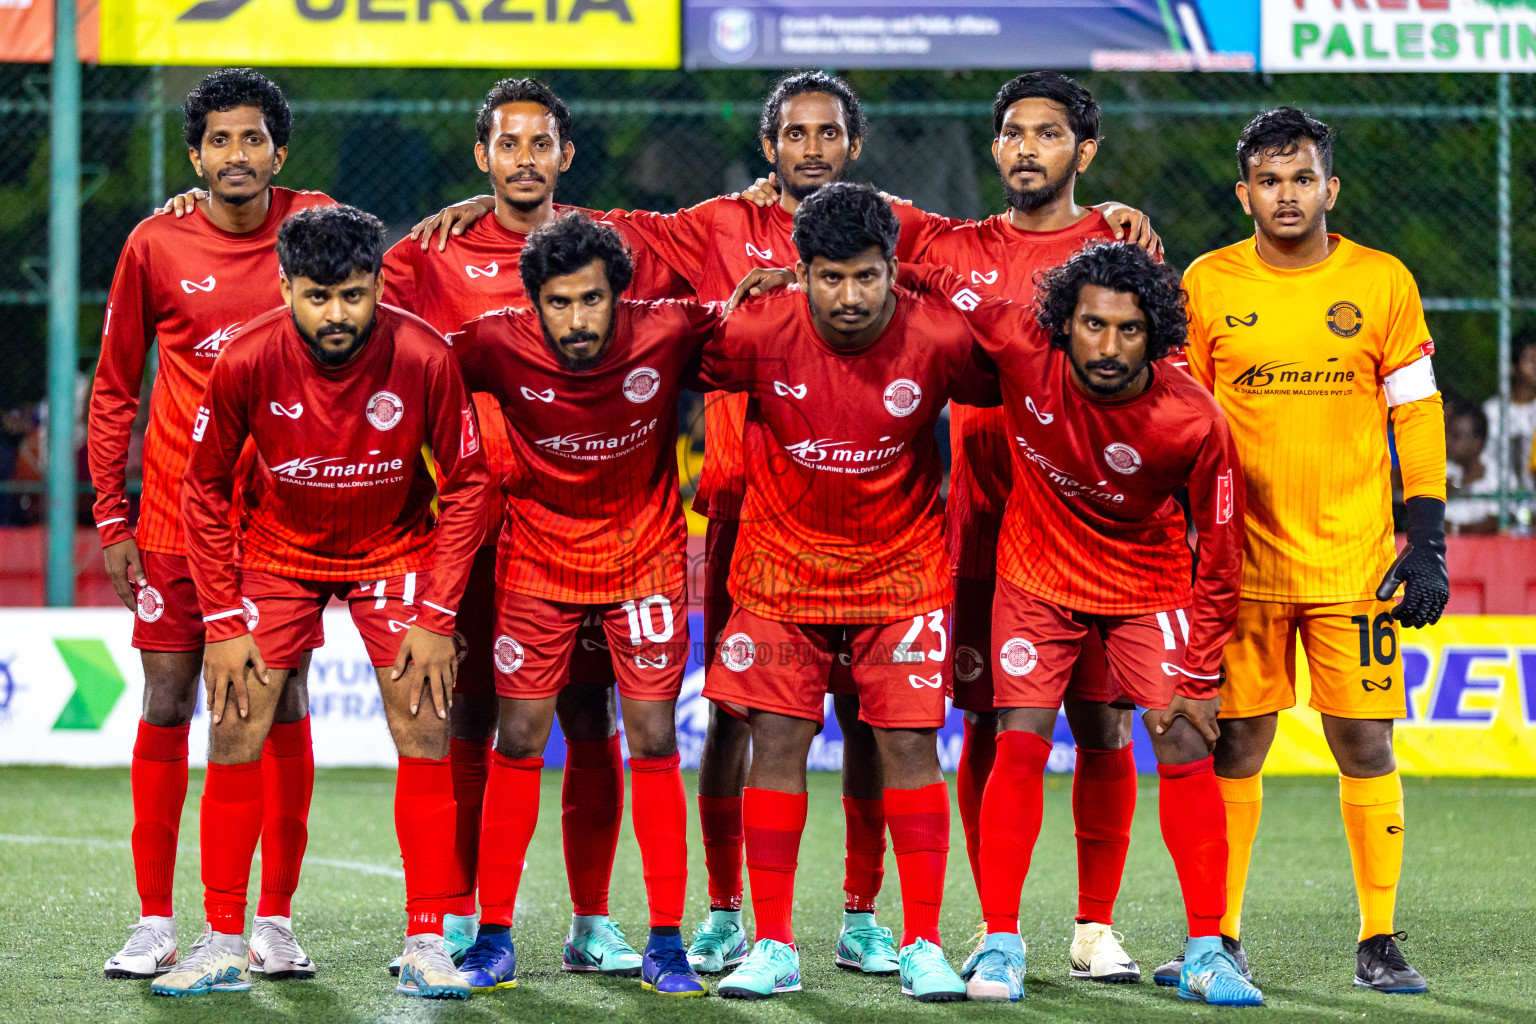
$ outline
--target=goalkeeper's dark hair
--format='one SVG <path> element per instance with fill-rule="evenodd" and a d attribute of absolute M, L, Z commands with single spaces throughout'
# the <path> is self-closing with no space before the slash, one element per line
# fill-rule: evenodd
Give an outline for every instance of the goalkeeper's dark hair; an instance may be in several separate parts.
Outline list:
<path fill-rule="evenodd" d="M 184 106 L 184 134 L 187 145 L 195 150 L 201 148 L 209 113 L 229 111 L 243 106 L 260 108 L 275 147 L 287 147 L 291 135 L 292 115 L 281 89 L 271 80 L 250 68 L 229 68 L 214 72 L 203 79 L 187 96 Z"/>
<path fill-rule="evenodd" d="M 1090 91 L 1073 79 L 1054 71 L 1034 71 L 1017 76 L 1000 89 L 993 104 L 994 124 L 994 136 L 1001 134 L 1007 109 L 1022 99 L 1039 98 L 1058 104 L 1065 109 L 1069 128 L 1073 134 L 1075 143 L 1091 140 L 1100 141 L 1100 107 Z"/>
<path fill-rule="evenodd" d="M 1275 156 L 1290 156 L 1297 152 L 1302 141 L 1310 139 L 1315 144 L 1322 166 L 1320 170 L 1325 179 L 1332 176 L 1334 131 L 1330 126 L 1312 117 L 1302 110 L 1287 105 L 1259 113 L 1243 128 L 1238 141 L 1236 154 L 1241 180 L 1246 181 L 1256 159 Z"/>
<path fill-rule="evenodd" d="M 864 136 L 867 127 L 858 96 L 844 79 L 820 71 L 798 70 L 785 75 L 776 82 L 765 101 L 759 124 L 760 139 L 776 142 L 781 122 L 784 103 L 793 96 L 810 93 L 824 93 L 838 100 L 842 108 L 850 141 L 860 139 Z"/>
<path fill-rule="evenodd" d="M 385 229 L 381 221 L 371 214 L 349 205 L 333 205 L 303 210 L 287 218 L 279 229 L 277 243 L 278 257 L 284 274 L 291 281 L 298 277 L 308 278 L 323 286 L 340 284 L 359 271 L 375 274 L 380 270 L 385 249 Z"/>
<path fill-rule="evenodd" d="M 561 146 L 571 141 L 572 119 L 569 109 L 557 94 L 545 84 L 531 78 L 506 78 L 497 82 L 488 92 L 475 121 L 477 140 L 483 145 L 489 145 L 489 135 L 495 110 L 506 103 L 530 102 L 543 105 L 556 123 L 558 142 Z"/>
<path fill-rule="evenodd" d="M 543 286 L 552 278 L 577 272 L 595 260 L 603 262 L 608 283 L 615 299 L 628 288 L 633 276 L 633 262 L 630 253 L 618 231 L 609 225 L 597 222 L 580 211 L 571 211 L 531 233 L 520 256 L 519 271 L 527 295 L 536 305 Z"/>
<path fill-rule="evenodd" d="M 847 182 L 831 182 L 819 188 L 799 204 L 793 218 L 792 240 L 802 262 L 808 265 L 818 256 L 833 261 L 845 261 L 856 257 L 871 247 L 877 247 L 886 260 L 894 258 L 900 231 L 900 223 L 889 201 L 882 198 L 872 186 Z"/>
<path fill-rule="evenodd" d="M 1083 287 L 1091 285 L 1135 295 L 1147 321 L 1147 359 L 1156 360 L 1183 347 L 1187 336 L 1186 296 L 1177 273 L 1169 265 L 1157 262 L 1140 246 L 1126 242 L 1090 245 L 1059 266 L 1036 274 L 1036 319 L 1041 328 L 1049 333 L 1051 344 L 1062 349 L 1070 348 L 1070 329 Z"/>

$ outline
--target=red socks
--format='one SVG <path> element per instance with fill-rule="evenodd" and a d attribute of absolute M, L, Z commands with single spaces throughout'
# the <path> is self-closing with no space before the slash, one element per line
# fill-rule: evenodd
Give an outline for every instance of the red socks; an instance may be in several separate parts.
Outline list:
<path fill-rule="evenodd" d="M 297 886 L 308 837 L 307 822 L 314 782 L 314 762 L 309 718 L 307 714 L 297 722 L 272 724 L 262 752 L 263 818 L 261 836 L 262 866 L 261 894 L 257 910 L 257 916 L 291 917 L 291 900 Z"/>
<path fill-rule="evenodd" d="M 474 917 L 476 910 L 475 896 L 482 811 L 493 739 L 465 740 L 451 737 L 449 757 L 456 811 L 455 832 L 455 860 L 465 895 L 446 908 L 445 913 Z"/>
<path fill-rule="evenodd" d="M 618 733 L 604 740 L 566 741 L 566 757 L 562 783 L 562 840 L 573 912 L 579 916 L 607 915 L 609 889 L 624 806 L 624 773 Z"/>
<path fill-rule="evenodd" d="M 188 739 L 190 725 L 166 727 L 155 726 L 140 720 L 134 747 L 130 773 L 134 818 L 131 844 L 142 916 L 171 916 L 173 912 L 172 894 L 177 838 L 188 782 Z"/>
<path fill-rule="evenodd" d="M 493 751 L 489 777 L 485 793 L 480 842 L 479 877 L 482 924 L 510 926 L 526 853 L 537 823 L 543 758 L 511 759 Z"/>
<path fill-rule="evenodd" d="M 748 787 L 744 789 L 745 857 L 751 884 L 756 933 L 753 940 L 770 939 L 793 945 L 793 894 L 799 847 L 806 820 L 808 801 L 807 795 Z"/>
<path fill-rule="evenodd" d="M 904 911 L 904 931 L 900 946 L 906 946 L 920 938 L 938 945 L 940 941 L 938 924 L 942 901 L 950 830 L 949 797 L 947 783 L 940 782 L 916 789 L 884 789 L 884 804 L 899 872 Z"/>
<path fill-rule="evenodd" d="M 846 829 L 845 850 L 845 912 L 875 913 L 876 899 L 883 884 L 886 818 L 884 799 L 866 799 L 843 796 Z"/>
<path fill-rule="evenodd" d="M 262 761 L 234 765 L 208 764 L 200 810 L 201 857 L 206 917 L 213 931 L 230 935 L 243 935 L 250 867 L 262 826 L 263 808 Z"/>
<path fill-rule="evenodd" d="M 1114 905 L 1122 879 L 1137 796 L 1136 768 L 1132 748 L 1129 744 L 1122 749 L 1103 751 L 1078 748 L 1073 780 L 1072 801 L 1076 837 L 1079 881 L 1079 920 L 1112 925 Z"/>
<path fill-rule="evenodd" d="M 984 842 L 980 858 L 982 878 L 981 901 L 987 932 L 1016 932 L 1022 888 L 1041 826 L 1043 797 L 1043 775 L 1053 744 L 1036 734 L 1020 731 L 1005 731 L 998 734 L 996 760 L 982 801 L 981 826 Z"/>
<path fill-rule="evenodd" d="M 740 910 L 743 890 L 742 875 L 744 834 L 743 819 L 743 799 L 739 797 L 715 797 L 700 795 L 698 801 L 711 910 Z"/>
<path fill-rule="evenodd" d="M 1213 766 L 1213 758 L 1209 757 L 1184 765 L 1160 765 L 1159 815 L 1164 840 L 1174 862 L 1185 904 L 1189 937 L 1219 936 L 1221 919 L 1226 909 L 1227 842 L 1225 809 Z"/>
<path fill-rule="evenodd" d="M 676 751 L 667 757 L 649 758 L 631 757 L 629 761 L 636 813 L 631 816 L 641 854 L 652 928 L 678 927 L 681 923 L 685 903 L 687 870 L 686 799 L 680 769 L 680 755 Z"/>
<path fill-rule="evenodd" d="M 984 791 L 996 757 L 996 734 L 994 728 L 982 729 L 967 719 L 964 723 L 964 733 L 957 771 L 957 800 L 964 833 L 968 858 L 978 893 L 981 887 L 980 859 L 981 839 L 981 808 Z"/>
<path fill-rule="evenodd" d="M 443 908 L 457 905 L 464 897 L 464 880 L 460 877 L 455 854 L 454 834 L 456 814 L 451 766 L 448 758 L 436 759 L 399 757 L 395 798 L 395 824 L 404 867 L 408 920 L 406 935 L 430 933 L 441 934 Z"/>

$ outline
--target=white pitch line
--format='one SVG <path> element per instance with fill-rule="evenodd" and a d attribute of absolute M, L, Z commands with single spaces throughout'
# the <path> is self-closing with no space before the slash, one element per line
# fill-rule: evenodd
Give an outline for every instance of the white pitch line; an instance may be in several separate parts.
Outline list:
<path fill-rule="evenodd" d="M 56 845 L 102 849 L 128 849 L 130 845 L 129 841 L 89 838 L 10 834 L 0 833 L 0 843 L 27 845 Z M 359 862 L 306 856 L 303 864 L 341 869 L 376 876 L 403 879 L 404 875 L 401 869 Z M 180 845 L 177 850 L 198 853 L 200 849 L 194 845 Z"/>

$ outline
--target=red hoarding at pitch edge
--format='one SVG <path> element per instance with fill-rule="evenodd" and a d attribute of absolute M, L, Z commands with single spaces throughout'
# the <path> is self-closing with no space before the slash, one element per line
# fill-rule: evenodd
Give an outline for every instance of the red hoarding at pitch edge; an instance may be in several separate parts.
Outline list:
<path fill-rule="evenodd" d="M 45 63 L 52 61 L 54 34 L 54 0 L 0 0 L 0 62 Z M 79 59 L 87 63 L 97 63 L 99 59 L 99 41 L 98 0 L 76 0 L 77 30 L 76 34 Z"/>

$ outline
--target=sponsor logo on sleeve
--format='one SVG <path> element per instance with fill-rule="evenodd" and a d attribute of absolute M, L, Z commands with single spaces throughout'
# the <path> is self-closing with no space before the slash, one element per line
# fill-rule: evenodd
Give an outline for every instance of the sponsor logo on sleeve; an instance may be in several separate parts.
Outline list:
<path fill-rule="evenodd" d="M 1134 448 L 1127 444 L 1116 442 L 1106 446 L 1103 452 L 1104 459 L 1109 467 L 1116 472 L 1127 475 L 1137 472 L 1142 467 L 1142 458 Z"/>
<path fill-rule="evenodd" d="M 658 371 L 649 367 L 638 367 L 627 375 L 622 388 L 624 396 L 630 401 L 638 404 L 647 402 L 658 393 L 660 377 Z"/>
<path fill-rule="evenodd" d="M 378 430 L 386 431 L 395 427 L 403 417 L 404 407 L 402 400 L 391 391 L 378 391 L 368 399 L 365 411 L 368 422 Z"/>
<path fill-rule="evenodd" d="M 918 410 L 922 396 L 922 391 L 918 384 L 910 379 L 900 378 L 890 383 L 885 390 L 883 396 L 884 405 L 890 414 L 899 418 L 905 418 Z"/>
<path fill-rule="evenodd" d="M 1022 677 L 1032 672 L 1039 660 L 1035 646 L 1026 639 L 1015 637 L 1005 641 L 1000 650 L 1000 665 L 1004 672 L 1013 677 Z"/>
<path fill-rule="evenodd" d="M 144 586 L 138 590 L 136 605 L 136 612 L 139 619 L 147 623 L 157 622 L 163 615 L 166 607 L 163 597 L 159 591 L 152 586 Z"/>
<path fill-rule="evenodd" d="M 197 410 L 192 432 L 192 439 L 196 442 L 202 442 L 211 417 L 211 411 L 200 405 Z"/>
<path fill-rule="evenodd" d="M 1218 525 L 1225 524 L 1232 519 L 1234 511 L 1234 484 L 1232 471 L 1228 470 L 1217 477 L 1215 496 L 1215 520 Z"/>
<path fill-rule="evenodd" d="M 521 667 L 524 661 L 524 651 L 520 643 L 510 636 L 504 634 L 498 636 L 493 647 L 493 658 L 496 669 L 503 674 L 513 674 Z"/>
<path fill-rule="evenodd" d="M 952 302 L 963 311 L 969 312 L 978 307 L 981 301 L 981 297 L 978 293 L 967 287 L 962 289 L 951 296 Z"/>
<path fill-rule="evenodd" d="M 464 407 L 461 411 L 461 439 L 460 458 L 466 457 L 474 454 L 480 450 L 480 444 L 477 421 L 472 409 Z"/>

